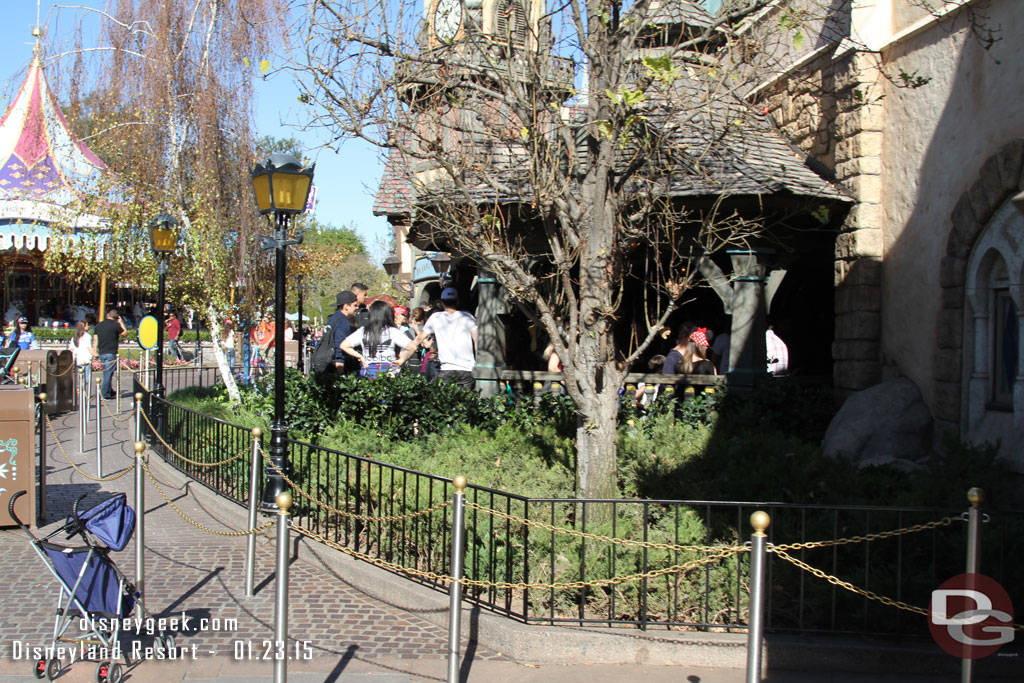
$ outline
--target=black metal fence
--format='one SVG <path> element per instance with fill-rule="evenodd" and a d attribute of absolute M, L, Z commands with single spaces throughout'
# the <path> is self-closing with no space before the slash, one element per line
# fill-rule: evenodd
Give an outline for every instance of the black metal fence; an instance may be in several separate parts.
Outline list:
<path fill-rule="evenodd" d="M 790 555 L 863 590 L 849 591 L 775 557 L 769 564 L 766 627 L 773 632 L 821 632 L 875 635 L 927 635 L 926 620 L 869 598 L 867 592 L 926 608 L 932 590 L 946 579 L 963 571 L 967 536 L 960 509 L 760 503 L 735 501 L 531 499 L 471 484 L 467 490 L 465 577 L 488 585 L 467 585 L 465 599 L 505 616 L 533 623 L 733 630 L 747 627 L 749 560 L 743 551 L 682 573 L 672 568 L 702 558 L 709 548 L 742 545 L 750 536 L 749 515 L 758 509 L 770 513 L 769 542 L 776 545 L 806 544 L 786 550 Z M 370 558 L 437 575 L 448 574 L 452 483 L 445 478 L 298 441 L 289 441 L 290 478 L 295 488 L 294 522 Z M 152 443 L 170 463 L 215 491 L 239 503 L 247 503 L 252 437 L 250 430 L 153 398 L 147 411 L 155 425 L 163 409 L 164 435 Z M 1012 541 L 1024 531 L 1024 515 L 994 512 L 984 531 L 982 570 L 1003 584 L 1017 604 L 1024 604 L 1024 582 Z M 909 530 L 868 541 L 856 538 L 899 529 Z M 409 578 L 443 590 L 443 585 L 424 576 Z M 608 586 L 606 579 L 630 576 L 638 578 Z M 949 518 L 944 525 L 915 528 Z"/>

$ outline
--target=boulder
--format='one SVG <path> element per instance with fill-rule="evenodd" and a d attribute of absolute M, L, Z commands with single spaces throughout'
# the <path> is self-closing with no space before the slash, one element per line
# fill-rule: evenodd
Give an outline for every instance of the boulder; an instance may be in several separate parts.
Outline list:
<path fill-rule="evenodd" d="M 855 393 L 848 398 L 829 425 L 823 441 L 823 452 L 827 457 L 852 459 L 860 467 L 888 464 L 904 467 L 913 467 L 931 455 L 933 427 L 931 413 L 924 403 L 919 388 L 908 378 L 898 377 Z"/>

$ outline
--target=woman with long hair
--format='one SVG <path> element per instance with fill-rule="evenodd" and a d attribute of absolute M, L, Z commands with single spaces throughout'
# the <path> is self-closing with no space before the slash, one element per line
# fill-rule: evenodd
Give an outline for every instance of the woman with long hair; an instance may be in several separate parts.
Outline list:
<path fill-rule="evenodd" d="M 345 338 L 340 347 L 343 352 L 359 360 L 361 364 L 361 376 L 373 378 L 393 368 L 399 368 L 404 362 L 403 358 L 396 359 L 395 347 L 405 350 L 412 340 L 394 325 L 393 308 L 381 299 L 370 304 L 367 324 Z"/>
<path fill-rule="evenodd" d="M 88 383 L 91 379 L 92 360 L 94 356 L 93 349 L 93 336 L 89 330 L 95 322 L 95 317 L 89 313 L 84 319 L 77 322 L 74 335 L 69 342 L 68 348 L 73 354 L 75 362 L 79 369 L 84 371 L 83 379 Z"/>
<path fill-rule="evenodd" d="M 679 374 L 713 375 L 717 374 L 714 364 L 708 357 L 709 341 L 706 336 L 707 328 L 698 327 L 689 336 L 685 350 L 682 354 L 682 358 L 678 363 L 678 370 Z"/>

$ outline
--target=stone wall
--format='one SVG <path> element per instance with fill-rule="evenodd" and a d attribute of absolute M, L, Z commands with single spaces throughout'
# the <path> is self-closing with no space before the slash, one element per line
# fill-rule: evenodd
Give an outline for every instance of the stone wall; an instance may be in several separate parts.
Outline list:
<path fill-rule="evenodd" d="M 880 380 L 881 285 L 882 261 L 884 255 L 881 159 L 883 144 L 884 108 L 881 103 L 880 74 L 872 56 L 853 52 L 836 61 L 830 52 L 782 82 L 765 98 L 769 111 L 782 131 L 806 154 L 834 172 L 836 181 L 847 188 L 856 200 L 841 227 L 836 242 L 835 263 L 835 338 L 833 351 L 835 387 L 842 391 L 862 390 Z"/>

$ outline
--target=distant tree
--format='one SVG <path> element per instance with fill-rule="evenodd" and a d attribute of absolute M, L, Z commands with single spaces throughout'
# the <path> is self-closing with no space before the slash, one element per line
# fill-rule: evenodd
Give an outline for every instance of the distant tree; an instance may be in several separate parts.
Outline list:
<path fill-rule="evenodd" d="M 112 181 L 79 208 L 110 219 L 110 234 L 98 254 L 98 266 L 154 289 L 156 269 L 149 253 L 146 225 L 155 214 L 166 212 L 175 216 L 182 226 L 182 245 L 172 260 L 168 280 L 172 301 L 202 311 L 216 336 L 233 298 L 250 314 L 270 297 L 273 277 L 256 238 L 269 229 L 255 211 L 250 176 L 256 145 L 252 135 L 253 76 L 270 68 L 265 58 L 270 29 L 285 8 L 279 0 L 110 0 L 105 11 L 82 8 L 100 17 L 99 46 L 77 45 L 75 63 L 68 76 L 74 118 L 81 134 L 113 170 Z M 86 267 L 83 255 L 54 250 L 50 262 L 67 270 Z M 214 346 L 229 391 L 238 395 L 218 346 Z"/>

